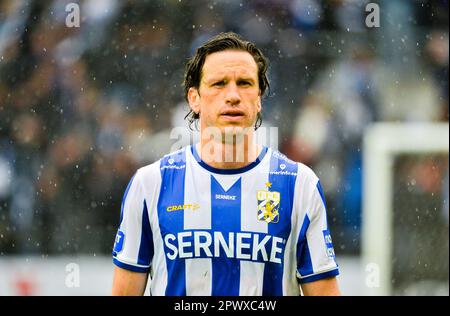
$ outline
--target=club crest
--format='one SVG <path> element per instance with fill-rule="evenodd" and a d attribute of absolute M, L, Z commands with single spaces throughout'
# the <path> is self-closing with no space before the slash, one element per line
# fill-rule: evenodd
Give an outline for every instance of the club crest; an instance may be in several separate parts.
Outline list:
<path fill-rule="evenodd" d="M 257 216 L 258 220 L 264 221 L 267 223 L 278 223 L 279 219 L 280 196 L 280 192 L 269 191 L 271 183 L 267 181 L 266 186 L 268 190 L 258 190 L 257 193 L 258 207 Z"/>

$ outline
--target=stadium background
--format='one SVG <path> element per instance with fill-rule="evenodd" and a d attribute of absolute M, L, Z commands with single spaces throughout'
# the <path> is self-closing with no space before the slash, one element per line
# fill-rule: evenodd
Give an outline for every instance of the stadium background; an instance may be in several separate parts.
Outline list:
<path fill-rule="evenodd" d="M 0 1 L 0 294 L 56 294 L 69 293 L 57 287 L 45 290 L 45 281 L 37 281 L 32 269 L 50 269 L 63 280 L 67 273 L 65 266 L 78 258 L 103 260 L 91 271 L 110 271 L 109 256 L 117 227 L 123 191 L 136 168 L 154 161 L 169 151 L 175 140 L 170 139 L 171 128 L 188 126 L 183 118 L 188 108 L 182 95 L 183 65 L 202 42 L 221 31 L 234 31 L 255 42 L 270 60 L 269 77 L 273 89 L 263 102 L 263 126 L 278 126 L 278 148 L 293 159 L 311 166 L 321 178 L 327 199 L 330 224 L 337 256 L 349 264 L 342 267 L 352 275 L 351 280 L 364 278 L 364 269 L 357 264 L 361 254 L 361 222 L 363 194 L 362 140 L 367 127 L 374 122 L 448 122 L 448 1 L 415 0 L 375 1 L 381 8 L 381 28 L 368 28 L 365 24 L 367 1 L 341 0 L 326 1 L 312 0 L 195 1 L 175 0 L 127 1 L 109 0 L 61 1 Z M 398 169 L 398 178 L 413 178 L 419 189 L 415 200 L 402 193 L 406 187 L 396 187 L 398 198 L 406 210 L 424 201 L 422 193 L 432 198 L 429 204 L 440 210 L 434 221 L 441 221 L 446 230 L 446 275 L 441 276 L 448 283 L 448 154 L 443 158 L 427 157 L 421 160 L 405 158 Z M 67 28 L 65 6 L 72 2 L 80 5 L 81 27 Z M 75 294 L 108 294 L 98 285 L 98 292 L 86 269 L 81 269 L 91 290 L 81 287 Z M 396 223 L 404 227 L 409 218 L 396 216 Z M 108 285 L 108 274 L 102 280 Z"/>

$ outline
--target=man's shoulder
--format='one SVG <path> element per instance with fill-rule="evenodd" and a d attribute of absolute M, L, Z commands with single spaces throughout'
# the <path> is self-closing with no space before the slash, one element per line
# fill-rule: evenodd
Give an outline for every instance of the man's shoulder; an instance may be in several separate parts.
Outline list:
<path fill-rule="evenodd" d="M 317 182 L 318 178 L 315 172 L 308 166 L 300 162 L 295 161 L 289 158 L 278 150 L 274 149 L 272 149 L 272 157 L 278 160 L 278 164 L 283 164 L 291 166 L 291 168 L 296 168 L 297 175 L 298 177 L 307 178 L 311 180 L 313 182 Z"/>
<path fill-rule="evenodd" d="M 186 161 L 186 151 L 188 147 L 183 147 L 183 148 L 165 155 L 158 160 L 152 163 L 142 167 L 137 170 L 137 174 L 144 177 L 149 176 L 155 176 L 156 172 L 158 175 L 162 170 L 169 169 L 181 169 L 185 167 Z"/>

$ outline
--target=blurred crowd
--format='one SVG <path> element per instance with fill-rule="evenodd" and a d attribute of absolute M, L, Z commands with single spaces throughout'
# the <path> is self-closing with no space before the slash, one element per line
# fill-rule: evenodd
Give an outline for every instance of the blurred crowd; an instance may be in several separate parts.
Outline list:
<path fill-rule="evenodd" d="M 63 254 L 68 253 L 109 254 L 118 224 L 121 201 L 126 185 L 137 168 L 153 162 L 168 152 L 175 141 L 173 128 L 189 133 L 184 117 L 188 108 L 183 95 L 182 83 L 185 62 L 202 42 L 221 31 L 235 31 L 257 44 L 270 60 L 269 76 L 272 91 L 263 99 L 263 126 L 279 126 L 279 149 L 293 159 L 311 166 L 322 180 L 327 198 L 330 225 L 338 252 L 358 253 L 360 244 L 362 189 L 362 139 L 365 129 L 370 123 L 380 121 L 448 121 L 448 1 L 377 1 L 382 9 L 380 28 L 368 28 L 365 24 L 365 1 L 337 0 L 255 0 L 251 1 L 219 0 L 214 1 L 158 0 L 91 0 L 77 1 L 0 0 L 0 254 Z M 77 3 L 80 9 L 80 27 L 67 27 L 65 6 L 70 2 Z"/>

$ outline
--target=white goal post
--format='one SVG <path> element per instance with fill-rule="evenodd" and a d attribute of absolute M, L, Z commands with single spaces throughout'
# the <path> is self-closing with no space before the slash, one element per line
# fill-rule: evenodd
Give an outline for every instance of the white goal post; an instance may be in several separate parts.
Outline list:
<path fill-rule="evenodd" d="M 449 123 L 377 123 L 368 127 L 364 137 L 363 150 L 363 203 L 362 226 L 362 261 L 367 272 L 371 272 L 369 267 L 377 267 L 377 274 L 378 282 L 372 283 L 366 281 L 366 295 L 392 295 L 392 284 L 393 222 L 393 167 L 395 156 L 399 154 L 418 153 L 432 154 L 449 152 Z"/>

